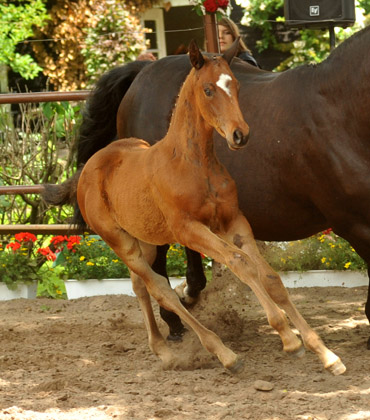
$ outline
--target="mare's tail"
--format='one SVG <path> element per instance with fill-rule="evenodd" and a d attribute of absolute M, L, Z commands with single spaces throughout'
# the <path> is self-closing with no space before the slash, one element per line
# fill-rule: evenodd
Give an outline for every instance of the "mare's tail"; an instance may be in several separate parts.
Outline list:
<path fill-rule="evenodd" d="M 45 202 L 50 205 L 59 206 L 66 204 L 70 204 L 74 205 L 74 215 L 72 224 L 81 229 L 86 228 L 87 226 L 83 218 L 78 206 L 77 201 L 77 187 L 82 169 L 81 167 L 71 178 L 67 179 L 64 183 L 60 184 L 43 184 L 45 190 L 40 194 Z"/>
<path fill-rule="evenodd" d="M 147 65 L 151 63 L 150 61 L 135 61 L 122 66 L 117 67 L 104 74 L 98 81 L 95 88 L 87 101 L 84 111 L 82 123 L 80 128 L 79 137 L 77 148 L 77 162 L 78 166 L 87 162 L 88 159 L 99 150 L 106 146 L 116 138 L 116 115 L 121 101 L 138 73 Z"/>

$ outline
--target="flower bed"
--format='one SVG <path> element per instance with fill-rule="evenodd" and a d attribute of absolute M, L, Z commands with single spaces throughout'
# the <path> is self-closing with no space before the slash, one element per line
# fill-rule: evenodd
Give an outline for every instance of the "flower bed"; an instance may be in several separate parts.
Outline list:
<path fill-rule="evenodd" d="M 367 269 L 366 264 L 351 245 L 345 240 L 337 235 L 330 229 L 306 239 L 290 242 L 286 242 L 272 243 L 268 242 L 262 243 L 261 250 L 264 257 L 276 271 L 298 271 L 300 272 L 312 270 L 346 270 L 362 271 Z"/>
<path fill-rule="evenodd" d="M 16 289 L 19 283 L 25 283 L 39 282 L 38 295 L 57 298 L 67 297 L 63 280 L 72 279 L 76 280 L 129 278 L 129 271 L 125 265 L 105 243 L 97 236 L 55 236 L 47 240 L 37 240 L 36 236 L 27 232 L 17 234 L 7 242 L 0 243 L 0 281 L 10 289 Z M 366 265 L 349 244 L 329 230 L 304 240 L 291 242 L 275 243 L 263 243 L 262 253 L 275 270 L 281 272 L 302 272 L 312 270 L 329 270 L 362 271 L 366 269 Z M 185 277 L 187 263 L 184 248 L 177 244 L 172 244 L 167 255 L 167 269 L 169 277 Z M 203 255 L 203 265 L 209 279 L 211 271 L 211 260 Z M 300 280 L 296 278 L 293 282 L 298 284 Z M 336 280 L 340 285 L 344 281 Z M 349 284 L 347 279 L 344 283 Z"/>

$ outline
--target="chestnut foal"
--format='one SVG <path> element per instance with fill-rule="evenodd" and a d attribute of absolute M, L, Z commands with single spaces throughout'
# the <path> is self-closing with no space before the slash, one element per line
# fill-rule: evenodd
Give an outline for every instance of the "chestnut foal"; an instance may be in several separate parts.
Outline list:
<path fill-rule="evenodd" d="M 134 138 L 115 141 L 91 157 L 78 176 L 77 199 L 84 220 L 116 253 L 130 267 L 133 286 L 143 312 L 151 349 L 166 364 L 172 364 L 173 356 L 157 326 L 150 301 L 150 294 L 163 307 L 175 313 L 195 331 L 204 347 L 218 357 L 223 366 L 233 371 L 242 369 L 242 362 L 234 352 L 225 346 L 217 335 L 200 324 L 181 303 L 179 297 L 170 287 L 166 279 L 153 271 L 151 267 L 156 255 L 156 245 L 178 242 L 227 265 L 243 282 L 249 285 L 266 311 L 268 323 L 279 332 L 285 352 L 300 354 L 304 352 L 301 342 L 289 327 L 285 314 L 277 305 L 281 306 L 300 332 L 305 346 L 317 354 L 326 368 L 335 374 L 344 373 L 345 367 L 337 356 L 326 347 L 318 336 L 308 325 L 292 303 L 280 278 L 260 256 L 249 224 L 238 208 L 237 191 L 233 180 L 214 154 L 212 133 L 214 128 L 225 138 L 230 149 L 235 150 L 247 145 L 249 129 L 240 111 L 238 99 L 238 83 L 228 67 L 237 50 L 237 42 L 222 56 L 207 57 L 203 55 L 193 41 L 189 47 L 189 57 L 193 67 L 180 92 L 167 134 L 161 141 L 150 147 L 147 142 Z M 47 201 L 57 204 L 48 194 L 48 188 L 44 196 Z"/>

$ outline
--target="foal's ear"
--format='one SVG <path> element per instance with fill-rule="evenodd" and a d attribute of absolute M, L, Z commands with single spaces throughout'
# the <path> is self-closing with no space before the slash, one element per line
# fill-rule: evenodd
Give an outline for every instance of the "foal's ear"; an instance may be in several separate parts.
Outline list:
<path fill-rule="evenodd" d="M 232 44 L 225 52 L 222 56 L 228 63 L 230 65 L 232 60 L 236 55 L 238 51 L 239 47 L 239 45 L 240 37 L 237 37 Z"/>
<path fill-rule="evenodd" d="M 201 69 L 204 64 L 204 58 L 198 47 L 198 46 L 195 40 L 193 38 L 190 43 L 188 48 L 189 52 L 189 56 L 191 63 L 194 68 L 198 70 Z"/>

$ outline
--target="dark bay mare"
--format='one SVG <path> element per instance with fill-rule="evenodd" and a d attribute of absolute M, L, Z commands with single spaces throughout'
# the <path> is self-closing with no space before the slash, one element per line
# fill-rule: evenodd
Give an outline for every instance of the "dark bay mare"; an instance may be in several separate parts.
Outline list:
<path fill-rule="evenodd" d="M 235 58 L 231 67 L 240 84 L 239 100 L 244 117 L 250 127 L 250 139 L 246 148 L 235 153 L 220 141 L 215 141 L 216 153 L 236 182 L 240 207 L 251 225 L 256 239 L 274 241 L 295 240 L 309 236 L 330 227 L 349 242 L 369 265 L 370 257 L 370 26 L 357 33 L 337 47 L 325 61 L 316 66 L 303 66 L 280 73 L 265 72 Z M 170 56 L 155 62 L 134 62 L 115 69 L 103 75 L 89 101 L 82 126 L 78 154 L 79 163 L 83 163 L 98 150 L 113 140 L 117 134 L 120 138 L 134 136 L 153 144 L 166 135 L 173 105 L 181 86 L 191 67 L 187 56 Z M 154 265 L 157 272 L 164 273 L 165 257 L 160 253 Z M 204 279 L 195 268 L 200 258 L 193 255 L 196 259 L 191 269 L 198 274 L 199 290 L 204 286 Z M 370 294 L 366 306 L 366 315 L 370 320 Z M 189 284 L 189 295 L 194 284 Z"/>

